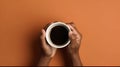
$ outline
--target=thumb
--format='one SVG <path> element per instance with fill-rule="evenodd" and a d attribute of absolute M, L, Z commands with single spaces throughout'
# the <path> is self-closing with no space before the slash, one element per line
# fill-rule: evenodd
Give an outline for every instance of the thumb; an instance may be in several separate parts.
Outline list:
<path fill-rule="evenodd" d="M 57 50 L 56 48 L 52 48 L 53 52 L 51 56 L 52 58 L 54 56 Z"/>
<path fill-rule="evenodd" d="M 46 34 L 44 29 L 43 28 L 41 32 L 42 34 L 40 38 L 42 43 L 43 48 L 46 48 L 47 45 L 46 44 L 45 35 L 46 37 L 45 33 Z"/>

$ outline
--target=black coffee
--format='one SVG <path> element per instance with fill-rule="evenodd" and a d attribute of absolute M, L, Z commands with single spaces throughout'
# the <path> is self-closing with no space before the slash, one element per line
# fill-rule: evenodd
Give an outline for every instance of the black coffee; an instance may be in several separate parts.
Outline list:
<path fill-rule="evenodd" d="M 51 30 L 50 37 L 53 43 L 57 45 L 61 45 L 65 44 L 68 40 L 68 31 L 65 27 L 61 26 L 57 26 L 55 27 Z"/>

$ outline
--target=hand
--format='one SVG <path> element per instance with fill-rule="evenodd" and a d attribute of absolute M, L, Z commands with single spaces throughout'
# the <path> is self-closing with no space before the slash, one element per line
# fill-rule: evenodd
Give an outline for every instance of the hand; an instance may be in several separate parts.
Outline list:
<path fill-rule="evenodd" d="M 46 34 L 44 29 L 43 28 L 41 33 L 43 34 L 40 36 L 41 44 L 42 52 L 41 56 L 42 55 L 39 62 L 38 66 L 48 66 L 49 63 L 51 59 L 51 57 L 52 59 L 55 54 L 57 49 L 53 47 L 49 46 L 49 44 L 47 44 L 45 38 L 45 34 Z"/>
<path fill-rule="evenodd" d="M 53 47 L 49 46 L 49 44 L 47 44 L 45 38 L 45 34 L 46 34 L 44 29 L 42 29 L 42 34 L 40 38 L 42 43 L 42 47 L 44 54 L 44 56 L 51 57 L 52 58 L 55 54 L 57 49 Z"/>
<path fill-rule="evenodd" d="M 68 45 L 67 50 L 68 52 L 72 54 L 79 53 L 79 50 L 82 37 L 81 35 L 73 23 L 69 23 L 68 26 L 70 27 L 71 31 L 69 33 L 69 37 L 71 41 L 72 42 Z"/>
<path fill-rule="evenodd" d="M 67 57 L 65 58 L 68 58 L 68 62 L 66 63 L 69 63 L 70 66 L 72 63 L 72 66 L 82 66 L 81 59 L 80 61 L 79 50 L 81 41 L 81 37 L 82 38 L 80 33 L 78 31 L 73 23 L 69 23 L 68 26 L 70 27 L 71 31 L 69 33 L 69 37 L 71 41 L 71 43 L 65 48 L 67 52 Z"/>

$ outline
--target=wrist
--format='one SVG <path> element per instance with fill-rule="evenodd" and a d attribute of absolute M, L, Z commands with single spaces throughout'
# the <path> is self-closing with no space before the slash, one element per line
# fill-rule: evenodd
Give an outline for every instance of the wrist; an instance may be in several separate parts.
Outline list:
<path fill-rule="evenodd" d="M 70 53 L 71 57 L 79 57 L 79 52 L 71 54 Z"/>
<path fill-rule="evenodd" d="M 78 53 L 74 53 L 69 55 L 69 59 L 72 61 L 72 65 L 75 66 L 81 66 L 82 64 L 80 59 L 79 52 Z"/>
<path fill-rule="evenodd" d="M 74 51 L 72 50 L 68 50 L 67 53 L 71 56 L 75 56 L 79 55 L 79 50 Z"/>
<path fill-rule="evenodd" d="M 45 59 L 46 60 L 51 60 L 53 58 L 49 56 L 42 56 L 41 58 Z"/>
<path fill-rule="evenodd" d="M 71 60 L 73 61 L 72 64 L 73 62 L 73 66 L 82 66 L 82 63 L 78 52 L 77 54 L 75 54 L 71 56 Z"/>
<path fill-rule="evenodd" d="M 75 52 L 74 52 L 70 50 L 71 51 L 67 51 L 67 54 L 70 55 L 68 56 L 72 58 L 78 56 L 79 56 L 79 51 Z"/>
<path fill-rule="evenodd" d="M 47 56 L 44 56 L 40 57 L 40 62 L 39 60 L 38 66 L 48 66 L 50 61 L 51 61 L 52 58 Z"/>

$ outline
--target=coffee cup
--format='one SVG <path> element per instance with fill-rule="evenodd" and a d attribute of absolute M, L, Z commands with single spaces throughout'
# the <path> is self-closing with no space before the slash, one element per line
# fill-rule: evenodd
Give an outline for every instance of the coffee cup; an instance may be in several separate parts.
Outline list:
<path fill-rule="evenodd" d="M 45 37 L 47 42 L 51 47 L 58 48 L 63 48 L 67 46 L 68 44 L 69 46 L 70 41 L 69 37 L 69 33 L 70 29 L 68 25 L 63 22 L 53 22 L 55 23 L 51 23 L 48 27 L 47 25 L 46 32 L 46 37 Z"/>

